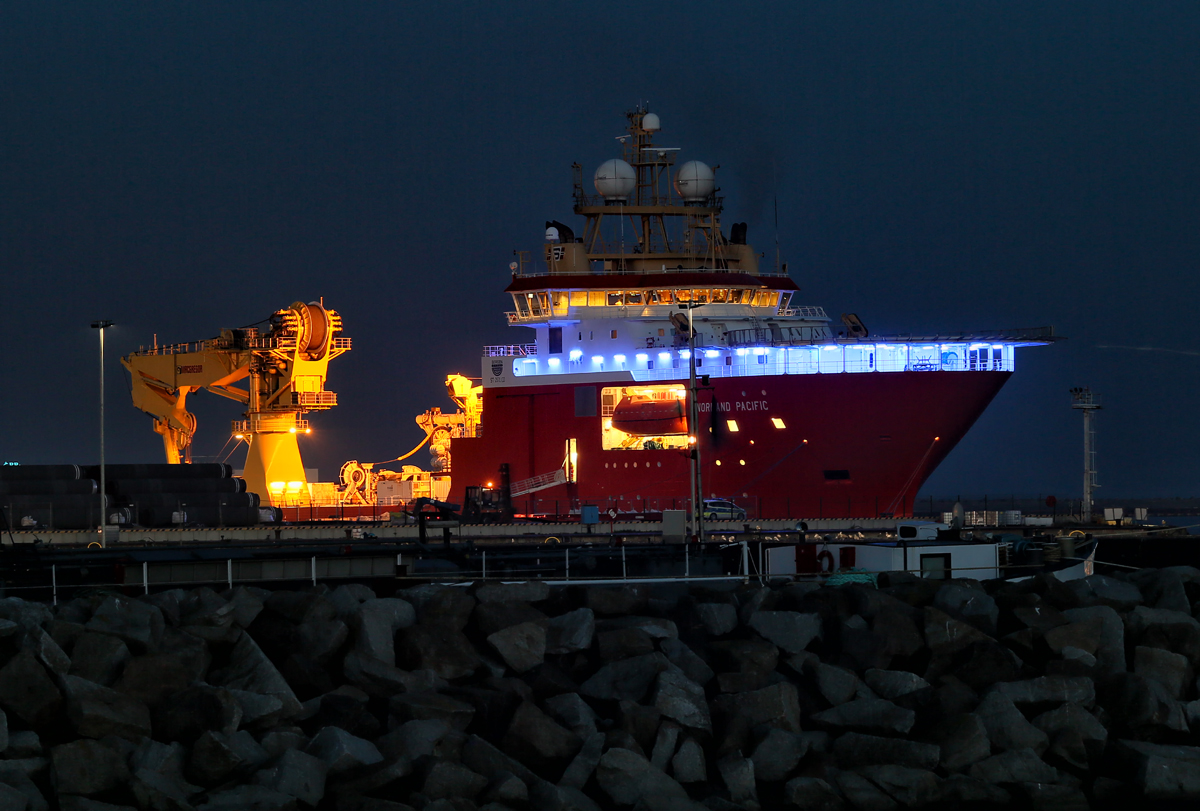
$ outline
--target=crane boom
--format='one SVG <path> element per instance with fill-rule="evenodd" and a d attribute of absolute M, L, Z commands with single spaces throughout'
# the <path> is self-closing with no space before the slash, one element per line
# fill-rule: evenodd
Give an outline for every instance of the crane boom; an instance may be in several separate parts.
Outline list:
<path fill-rule="evenodd" d="M 257 328 L 223 329 L 217 339 L 151 348 L 121 358 L 130 375 L 133 404 L 153 417 L 155 432 L 162 435 L 168 463 L 190 463 L 191 445 L 197 426 L 196 417 L 186 410 L 187 394 L 204 389 L 245 405 L 244 419 L 233 421 L 233 434 L 249 443 L 244 474 L 248 490 L 258 493 L 263 504 L 284 505 L 289 494 L 299 495 L 306 482 L 296 435 L 310 431 L 307 421 L 299 418 L 307 412 L 326 410 L 336 405 L 336 394 L 325 389 L 328 362 L 351 348 L 350 338 L 338 337 L 343 327 L 340 315 L 318 302 L 296 302 L 272 315 L 269 328 L 261 333 Z M 244 388 L 235 384 L 247 381 Z"/>

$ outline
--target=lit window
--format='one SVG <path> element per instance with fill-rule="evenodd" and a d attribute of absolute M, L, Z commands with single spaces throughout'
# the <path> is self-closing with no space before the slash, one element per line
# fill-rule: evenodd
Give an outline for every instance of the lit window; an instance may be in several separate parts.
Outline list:
<path fill-rule="evenodd" d="M 684 349 L 679 351 L 679 357 L 683 359 L 688 359 L 691 355 L 689 350 Z"/>
<path fill-rule="evenodd" d="M 610 338 L 614 339 L 617 338 L 617 331 L 615 330 L 611 330 L 610 334 Z"/>
<path fill-rule="evenodd" d="M 771 420 L 773 424 L 776 429 L 785 429 L 786 425 L 782 419 L 777 417 L 772 417 Z"/>
<path fill-rule="evenodd" d="M 665 335 L 665 331 L 662 327 L 657 330 L 659 338 L 660 337 L 664 337 Z"/>
<path fill-rule="evenodd" d="M 736 420 L 731 419 L 726 421 L 729 432 L 739 432 L 739 427 Z"/>
<path fill-rule="evenodd" d="M 548 365 L 551 367 L 558 367 L 560 364 L 560 360 L 557 358 L 550 358 L 548 361 Z"/>
<path fill-rule="evenodd" d="M 705 350 L 705 357 L 711 358 L 715 358 L 719 356 L 719 351 L 715 350 Z"/>

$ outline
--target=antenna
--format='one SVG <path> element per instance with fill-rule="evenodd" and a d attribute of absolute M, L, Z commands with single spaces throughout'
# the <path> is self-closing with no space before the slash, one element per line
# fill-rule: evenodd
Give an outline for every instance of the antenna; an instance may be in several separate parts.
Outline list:
<path fill-rule="evenodd" d="M 1084 442 L 1084 475 L 1083 498 L 1081 508 L 1081 520 L 1086 524 L 1090 524 L 1092 519 L 1093 490 L 1099 486 L 1096 482 L 1097 474 L 1095 460 L 1095 433 L 1093 425 L 1093 412 L 1102 408 L 1088 387 L 1076 387 L 1069 390 L 1073 397 L 1073 409 L 1083 410 Z"/>
<path fill-rule="evenodd" d="M 775 161 L 772 159 L 772 172 L 773 188 L 774 210 L 775 248 L 775 272 L 778 274 L 780 270 L 780 250 L 779 239 L 777 181 L 776 166 Z"/>

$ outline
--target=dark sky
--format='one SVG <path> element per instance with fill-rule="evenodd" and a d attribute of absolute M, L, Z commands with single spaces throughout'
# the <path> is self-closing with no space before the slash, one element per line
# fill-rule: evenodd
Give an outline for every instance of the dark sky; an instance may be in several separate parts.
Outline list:
<path fill-rule="evenodd" d="M 1082 430 L 1066 389 L 1089 384 L 1106 404 L 1099 421 L 1100 496 L 1196 495 L 1200 345 L 1195 332 L 1200 250 L 1200 7 L 1191 2 L 864 1 L 751 3 L 309 2 L 294 0 L 69 2 L 9 0 L 0 5 L 0 340 L 0 456 L 28 464 L 97 459 L 97 337 L 89 321 L 108 317 L 109 461 L 158 461 L 162 447 L 147 418 L 131 406 L 118 356 L 150 343 L 192 340 L 260 320 L 291 301 L 321 297 L 341 312 L 356 348 L 331 366 L 329 384 L 343 404 L 319 416 L 301 451 L 328 481 L 344 459 L 384 460 L 405 452 L 422 437 L 412 418 L 429 406 L 450 407 L 441 382 L 449 371 L 477 374 L 479 345 L 523 341 L 502 316 L 512 249 L 539 249 L 545 219 L 570 219 L 571 162 L 592 168 L 615 152 L 626 110 L 645 99 L 663 120 L 662 141 L 719 167 L 729 222 L 746 219 L 759 250 L 773 250 L 772 197 L 778 192 L 779 244 L 805 302 L 859 315 L 877 333 L 1054 325 L 1068 342 L 1019 352 L 1017 373 L 923 492 L 1079 495 Z M 218 455 L 238 407 L 212 395 L 199 395 L 197 457 Z"/>

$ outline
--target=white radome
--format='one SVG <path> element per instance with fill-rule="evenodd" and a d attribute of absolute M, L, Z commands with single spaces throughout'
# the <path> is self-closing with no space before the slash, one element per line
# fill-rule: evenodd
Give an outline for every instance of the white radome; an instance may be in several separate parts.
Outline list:
<path fill-rule="evenodd" d="M 646 131 L 652 132 L 660 130 L 661 126 L 659 116 L 654 113 L 647 113 L 643 116 L 642 123 L 642 129 Z"/>
<path fill-rule="evenodd" d="M 713 192 L 715 188 L 715 179 L 713 171 L 708 165 L 700 161 L 693 160 L 685 163 L 681 166 L 676 174 L 675 183 L 675 189 L 686 202 L 698 202 L 707 199 Z"/>
<path fill-rule="evenodd" d="M 601 164 L 595 172 L 594 179 L 596 191 L 607 200 L 620 201 L 626 200 L 635 187 L 635 175 L 633 167 L 623 160 L 619 159 L 611 159 Z"/>

